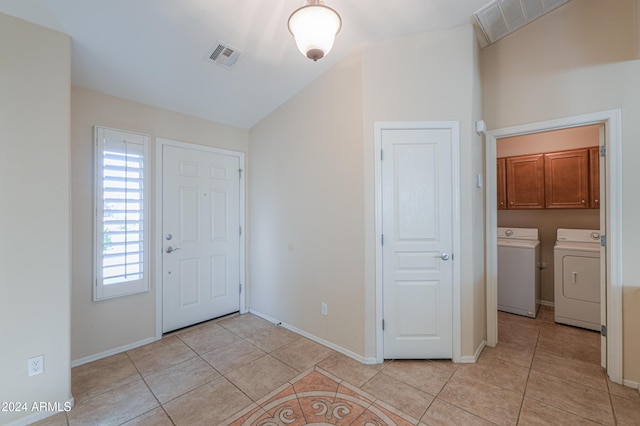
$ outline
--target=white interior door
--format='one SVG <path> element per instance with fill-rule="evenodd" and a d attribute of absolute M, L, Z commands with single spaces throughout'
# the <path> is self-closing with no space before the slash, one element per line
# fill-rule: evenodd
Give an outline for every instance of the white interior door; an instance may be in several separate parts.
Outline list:
<path fill-rule="evenodd" d="M 428 129 L 383 129 L 381 138 L 382 154 L 382 223 L 383 237 L 382 254 L 383 276 L 383 316 L 384 320 L 383 343 L 384 359 L 409 358 L 413 359 L 452 358 L 453 328 L 453 237 L 452 130 L 444 128 Z"/>
<path fill-rule="evenodd" d="M 239 310 L 240 294 L 240 162 L 238 156 L 219 154 L 203 150 L 163 145 L 162 160 L 162 182 L 163 218 L 162 231 L 163 247 L 162 264 L 163 296 L 162 329 L 166 332 L 231 313 Z"/>

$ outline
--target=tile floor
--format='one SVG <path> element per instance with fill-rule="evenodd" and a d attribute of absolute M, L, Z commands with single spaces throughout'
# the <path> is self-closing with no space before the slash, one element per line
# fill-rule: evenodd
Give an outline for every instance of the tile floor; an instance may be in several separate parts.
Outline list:
<path fill-rule="evenodd" d="M 311 422 L 314 413 L 325 415 L 321 424 L 385 425 L 525 425 L 640 424 L 640 395 L 638 391 L 609 382 L 599 364 L 599 335 L 593 332 L 554 324 L 552 308 L 543 307 L 535 320 L 499 312 L 500 342 L 496 348 L 485 348 L 477 364 L 454 364 L 448 361 L 388 361 L 381 365 L 364 365 L 334 351 L 252 315 L 236 315 L 212 321 L 170 334 L 158 342 L 74 368 L 72 372 L 72 389 L 76 405 L 69 413 L 62 413 L 38 423 L 44 425 L 303 425 Z"/>

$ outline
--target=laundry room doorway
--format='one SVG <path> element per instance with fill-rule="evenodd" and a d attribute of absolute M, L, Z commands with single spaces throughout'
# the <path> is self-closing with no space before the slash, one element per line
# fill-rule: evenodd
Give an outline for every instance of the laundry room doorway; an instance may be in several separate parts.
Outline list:
<path fill-rule="evenodd" d="M 599 225 L 600 234 L 604 237 L 600 252 L 600 301 L 600 323 L 603 327 L 601 339 L 601 364 L 612 381 L 622 384 L 622 299 L 620 254 L 621 246 L 621 233 L 619 216 L 621 211 L 620 177 L 620 110 L 614 110 L 490 131 L 485 134 L 486 164 L 486 238 L 487 328 L 487 344 L 494 347 L 498 342 L 498 260 L 497 237 L 499 210 L 499 202 L 504 202 L 497 176 L 505 172 L 498 162 L 498 140 L 511 140 L 521 137 L 530 137 L 541 132 L 570 131 L 580 131 L 589 127 L 599 132 L 598 147 L 578 161 L 589 170 L 599 169 L 598 177 L 586 185 L 587 189 L 599 189 L 599 193 L 593 192 L 584 197 L 576 197 L 575 205 L 562 206 L 553 212 L 561 212 L 562 207 L 573 209 L 577 219 L 566 226 L 573 228 L 595 228 Z M 543 284 L 540 298 L 543 302 L 553 300 L 552 274 L 548 274 L 546 288 Z M 579 150 L 563 151 L 548 156 L 547 160 L 555 158 L 568 158 L 568 152 L 574 158 Z M 555 202 L 551 194 L 546 194 L 547 199 L 537 200 L 544 205 L 539 209 L 544 209 Z M 546 265 L 545 259 L 552 261 L 553 255 L 548 252 L 539 266 L 543 268 L 556 265 Z M 556 238 L 555 228 L 543 231 L 546 238 Z M 525 209 L 515 212 L 523 218 L 530 214 Z M 547 241 L 547 250 L 553 251 L 553 244 Z M 546 170 L 547 180 L 551 177 Z M 501 154 L 509 153 L 508 149 Z M 541 147 L 541 151 L 549 150 Z"/>

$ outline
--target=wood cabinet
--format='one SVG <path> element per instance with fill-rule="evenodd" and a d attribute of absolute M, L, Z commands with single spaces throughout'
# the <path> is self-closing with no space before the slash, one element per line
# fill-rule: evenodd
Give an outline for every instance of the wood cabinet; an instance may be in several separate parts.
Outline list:
<path fill-rule="evenodd" d="M 600 151 L 599 147 L 594 147 L 589 149 L 589 169 L 590 191 L 590 208 L 600 208 L 600 176 L 599 171 L 600 155 Z"/>
<path fill-rule="evenodd" d="M 590 162 L 589 149 L 574 150 L 544 154 L 545 190 L 545 207 L 550 209 L 561 208 L 587 209 L 590 208 L 589 166 Z"/>
<path fill-rule="evenodd" d="M 498 158 L 497 161 L 497 209 L 502 210 L 507 209 L 506 176 L 506 158 Z"/>
<path fill-rule="evenodd" d="M 599 166 L 600 156 L 599 147 L 592 147 L 572 150 L 529 155 L 506 157 L 497 159 L 497 210 L 512 209 L 598 209 L 600 205 L 599 174 Z"/>
<path fill-rule="evenodd" d="M 531 155 L 512 157 L 506 158 L 507 193 L 508 209 L 545 209 L 544 163 L 544 154 Z"/>

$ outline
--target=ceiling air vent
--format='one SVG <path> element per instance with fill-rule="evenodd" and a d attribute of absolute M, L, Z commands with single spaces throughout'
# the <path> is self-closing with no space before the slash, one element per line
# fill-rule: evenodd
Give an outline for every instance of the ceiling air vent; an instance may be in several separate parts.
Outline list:
<path fill-rule="evenodd" d="M 477 22 L 487 42 L 485 46 L 493 43 L 540 17 L 570 0 L 494 0 L 483 7 L 474 13 Z"/>
<path fill-rule="evenodd" d="M 213 53 L 209 56 L 209 60 L 217 65 L 221 66 L 227 69 L 231 69 L 241 55 L 242 54 L 228 44 L 217 41 L 215 49 L 214 47 Z"/>

